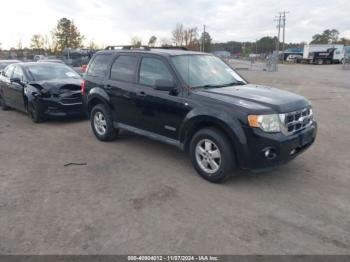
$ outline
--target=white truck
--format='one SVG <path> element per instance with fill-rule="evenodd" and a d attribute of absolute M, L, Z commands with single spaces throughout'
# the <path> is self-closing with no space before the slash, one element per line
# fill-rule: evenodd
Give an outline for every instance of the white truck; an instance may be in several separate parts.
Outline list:
<path fill-rule="evenodd" d="M 309 45 L 305 45 L 304 48 L 302 62 L 306 63 L 323 64 L 338 63 L 342 63 L 344 58 L 345 53 L 345 49 L 344 45 L 334 44 L 311 44 Z"/>

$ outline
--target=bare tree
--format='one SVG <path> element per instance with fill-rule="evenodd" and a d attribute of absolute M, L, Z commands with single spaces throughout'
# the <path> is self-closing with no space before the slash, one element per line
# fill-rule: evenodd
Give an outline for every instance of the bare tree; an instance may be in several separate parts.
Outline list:
<path fill-rule="evenodd" d="M 39 34 L 34 34 L 31 39 L 31 42 L 30 47 L 34 49 L 43 49 L 44 47 L 44 41 L 43 37 Z"/>
<path fill-rule="evenodd" d="M 173 30 L 172 35 L 173 40 L 177 46 L 181 46 L 183 45 L 184 37 L 184 32 L 183 25 L 181 24 L 177 24 L 175 30 Z"/>

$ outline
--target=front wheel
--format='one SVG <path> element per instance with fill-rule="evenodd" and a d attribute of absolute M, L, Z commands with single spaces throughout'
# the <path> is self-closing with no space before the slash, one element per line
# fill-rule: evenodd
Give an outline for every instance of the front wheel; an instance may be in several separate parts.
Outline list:
<path fill-rule="evenodd" d="M 114 139 L 116 135 L 116 131 L 113 125 L 112 115 L 110 110 L 106 105 L 102 104 L 98 104 L 93 109 L 92 108 L 90 120 L 91 118 L 91 126 L 94 133 L 97 138 L 101 141 L 110 141 Z"/>
<path fill-rule="evenodd" d="M 235 158 L 233 149 L 231 144 L 227 137 L 224 133 L 219 130 L 215 128 L 206 128 L 197 132 L 193 137 L 191 141 L 190 148 L 190 152 L 192 163 L 199 174 L 205 179 L 211 182 L 215 182 L 216 183 L 221 182 L 227 178 L 232 170 L 235 166 Z"/>
<path fill-rule="evenodd" d="M 28 111 L 29 111 L 30 116 L 33 122 L 35 123 L 39 123 L 43 122 L 44 118 L 39 108 L 39 106 L 34 103 L 31 103 Z"/>

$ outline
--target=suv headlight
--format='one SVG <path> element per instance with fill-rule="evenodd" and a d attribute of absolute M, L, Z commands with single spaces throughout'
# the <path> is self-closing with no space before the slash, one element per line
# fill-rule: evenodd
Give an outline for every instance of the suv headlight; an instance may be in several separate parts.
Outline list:
<path fill-rule="evenodd" d="M 271 114 L 269 115 L 249 115 L 248 118 L 248 122 L 250 126 L 250 127 L 254 127 L 262 129 L 265 132 L 270 132 L 268 133 L 277 132 L 281 132 L 279 115 L 277 114 Z"/>

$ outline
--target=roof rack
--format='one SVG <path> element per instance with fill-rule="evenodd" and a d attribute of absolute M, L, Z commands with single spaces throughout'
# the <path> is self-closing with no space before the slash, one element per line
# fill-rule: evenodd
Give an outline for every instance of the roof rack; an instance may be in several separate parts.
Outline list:
<path fill-rule="evenodd" d="M 107 50 L 119 50 L 117 49 L 124 50 L 141 49 L 146 50 L 150 50 L 150 47 L 148 46 L 141 46 L 137 47 L 130 45 L 114 45 L 112 46 L 108 46 L 104 49 Z"/>
<path fill-rule="evenodd" d="M 160 47 L 153 47 L 153 49 L 161 49 L 180 50 L 188 51 L 188 48 L 184 46 L 164 46 Z"/>
<path fill-rule="evenodd" d="M 177 50 L 181 50 L 188 51 L 188 49 L 186 47 L 182 46 L 172 46 L 154 47 L 146 46 L 144 45 L 137 47 L 130 45 L 113 45 L 105 47 L 105 50 L 127 50 L 140 49 L 144 50 L 149 51 L 152 49 L 160 49 Z"/>

